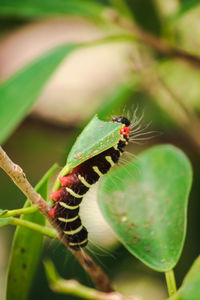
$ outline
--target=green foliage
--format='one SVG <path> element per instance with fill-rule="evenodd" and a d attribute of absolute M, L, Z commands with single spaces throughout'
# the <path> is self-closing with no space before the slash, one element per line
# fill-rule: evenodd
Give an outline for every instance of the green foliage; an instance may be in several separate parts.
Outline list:
<path fill-rule="evenodd" d="M 127 1 L 121 0 L 108 0 L 109 2 L 110 3 L 111 3 L 114 8 L 118 10 L 118 12 L 119 12 L 124 15 L 130 18 L 132 18 L 132 14 L 129 7 L 126 2 Z"/>
<path fill-rule="evenodd" d="M 116 144 L 120 138 L 120 130 L 123 124 L 110 122 L 106 122 L 99 120 L 96 115 L 89 123 L 78 138 L 71 151 L 67 159 L 67 165 L 71 168 L 75 167 L 89 158 L 95 156 Z"/>
<path fill-rule="evenodd" d="M 32 283 L 38 263 L 40 259 L 43 243 L 43 235 L 39 233 L 23 227 L 17 227 L 13 241 L 8 273 L 7 290 L 7 300 L 15 300 L 19 299 L 23 300 L 26 299 Z M 47 187 L 49 179 L 58 166 L 54 164 L 47 172 L 36 186 L 36 191 L 41 194 L 44 199 L 47 199 Z M 23 220 L 27 220 L 41 225 L 45 225 L 45 217 L 38 212 L 26 215 L 22 215 L 20 218 Z M 29 207 L 30 205 L 29 199 L 25 203 L 24 207 Z M 0 219 L 0 224 L 4 221 L 13 218 L 6 218 L 4 219 Z"/>
<path fill-rule="evenodd" d="M 64 45 L 50 51 L 43 56 L 37 59 L 32 63 L 21 70 L 14 75 L 5 82 L 0 85 L 0 129 L 1 127 L 0 136 L 0 144 L 2 144 L 6 139 L 13 131 L 16 127 L 24 118 L 37 99 L 43 87 L 62 60 L 73 51 L 77 49 L 77 45 Z"/>
<path fill-rule="evenodd" d="M 182 285 L 178 291 L 175 295 L 169 298 L 171 300 L 199 300 L 200 298 L 200 257 L 198 257 L 193 264 L 187 275 L 186 275 Z"/>
<path fill-rule="evenodd" d="M 99 204 L 104 215 L 126 248 L 134 255 L 150 267 L 158 271 L 166 271 L 172 269 L 178 261 L 183 247 L 186 230 L 187 204 L 192 178 L 192 172 L 190 164 L 186 156 L 178 149 L 172 146 L 166 145 L 155 147 L 139 155 L 137 159 L 132 161 L 125 167 L 116 169 L 103 179 L 99 193 Z"/>
<path fill-rule="evenodd" d="M 198 0 L 181 0 L 180 3 L 180 7 L 178 11 L 177 11 L 173 17 L 173 19 L 177 19 L 181 17 L 185 14 L 190 10 L 194 8 L 198 5 L 200 4 Z"/>
<path fill-rule="evenodd" d="M 32 1 L 22 0 L 1 0 L 0 5 L 0 15 L 18 16 L 33 17 L 42 17 L 40 16 L 46 17 L 62 15 L 79 15 L 87 17 L 91 17 L 96 18 L 101 15 L 103 10 L 104 6 L 99 3 L 89 0 L 72 0 L 74 1 L 66 0 L 56 0 L 58 1 L 50 0 L 42 0 L 44 1 L 36 0 Z"/>
<path fill-rule="evenodd" d="M 162 25 L 161 24 L 161 20 L 155 4 L 153 0 L 147 0 L 149 1 L 143 0 L 126 0 L 124 1 L 130 9 L 131 12 L 135 21 L 139 24 L 146 30 L 151 32 L 157 35 L 161 35 L 161 29 Z M 151 18 L 148 17 L 151 16 Z"/>
<path fill-rule="evenodd" d="M 100 28 L 107 36 L 100 41 L 74 45 L 63 45 L 46 53 L 21 69 L 0 85 L 0 145 L 8 138 L 27 115 L 53 73 L 66 56 L 83 46 L 99 45 L 102 43 L 121 42 L 131 43 L 133 51 L 129 55 L 132 82 L 120 84 L 99 108 L 97 112 L 100 118 L 106 119 L 122 108 L 128 100 L 141 102 L 140 94 L 147 98 L 149 103 L 148 113 L 152 116 L 150 111 L 153 106 L 154 114 L 158 124 L 164 123 L 170 136 L 168 115 L 180 125 L 188 139 L 184 138 L 184 144 L 190 145 L 194 143 L 195 154 L 199 149 L 199 118 L 195 113 L 199 114 L 199 75 L 198 64 L 199 46 L 196 32 L 191 35 L 190 27 L 181 25 L 181 17 L 192 9 L 198 8 L 199 1 L 195 0 L 176 1 L 178 9 L 170 15 L 166 1 L 142 0 L 83 0 L 0 0 L 0 15 L 5 31 L 18 20 L 19 24 L 41 18 L 73 15 L 95 21 L 97 25 L 108 25 Z M 183 248 L 186 232 L 188 199 L 192 178 L 191 166 L 186 156 L 178 148 L 168 145 L 151 148 L 139 155 L 137 160 L 131 161 L 124 167 L 119 168 L 104 177 L 99 192 L 99 204 L 106 218 L 126 248 L 146 265 L 158 271 L 168 271 L 168 290 L 173 284 L 173 267 L 177 264 Z M 7 300 L 26 299 L 41 255 L 43 240 L 42 234 L 26 228 L 18 227 L 13 242 L 8 277 Z M 85 128 L 75 143 L 67 159 L 67 164 L 59 174 L 65 175 L 75 166 L 115 145 L 120 138 L 119 132 L 121 124 L 101 121 L 95 116 Z M 200 258 L 198 258 L 185 278 L 183 284 L 169 300 L 200 300 Z M 48 179 L 57 167 L 53 166 L 35 188 L 46 200 Z M 20 216 L 20 220 L 27 220 L 43 226 L 46 219 L 38 212 Z M 13 223 L 14 211 L 0 210 L 0 227 Z M 49 281 L 57 281 L 57 274 L 53 265 L 46 261 L 46 270 Z M 52 230 L 48 232 L 43 233 L 56 238 L 56 233 Z M 184 64 L 174 57 L 193 64 Z M 57 179 L 55 189 L 59 188 L 60 183 Z M 24 207 L 30 207 L 28 199 Z M 66 283 L 61 277 L 59 283 Z M 109 10 L 108 2 L 114 10 Z M 111 32 L 118 35 L 112 37 Z M 85 298 L 90 294 L 87 290 Z M 136 22 L 139 30 L 134 27 Z M 76 290 L 73 295 L 79 295 Z M 196 66 L 193 70 L 190 65 Z"/>

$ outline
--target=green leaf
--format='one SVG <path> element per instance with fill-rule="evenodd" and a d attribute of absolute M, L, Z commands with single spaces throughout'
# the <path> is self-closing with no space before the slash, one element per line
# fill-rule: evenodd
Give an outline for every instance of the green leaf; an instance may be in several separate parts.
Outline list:
<path fill-rule="evenodd" d="M 111 5 L 121 13 L 119 14 L 122 14 L 130 18 L 132 18 L 132 14 L 127 4 L 124 0 L 108 0 Z"/>
<path fill-rule="evenodd" d="M 36 100 L 41 91 L 43 87 L 57 67 L 67 55 L 68 55 L 78 47 L 78 45 L 65 45 L 54 49 L 50 51 L 42 57 L 38 58 L 33 62 L 20 71 L 10 78 L 5 82 L 0 85 L 0 144 L 2 144 L 5 140 L 12 132 L 29 111 L 32 106 Z"/>
<path fill-rule="evenodd" d="M 72 0 L 74 1 L 68 0 L 42 0 L 44 1 L 36 0 L 1 0 L 0 5 L 0 15 L 11 16 L 37 17 L 50 16 L 74 15 L 81 15 L 81 16 L 97 18 L 101 16 L 104 8 L 106 7 L 101 4 L 90 0 Z"/>
<path fill-rule="evenodd" d="M 24 300 L 26 299 L 39 261 L 42 249 L 43 241 L 43 235 L 29 229 L 22 227 L 17 227 L 13 241 L 11 254 L 10 259 L 8 275 L 7 286 L 7 300 Z M 36 187 L 37 192 L 41 194 L 44 199 L 48 198 L 47 197 L 47 186 L 49 178 L 58 166 L 54 164 L 48 171 L 39 182 Z M 19 218 L 30 221 L 41 225 L 45 225 L 45 217 L 38 212 L 34 212 L 36 213 L 24 215 Z M 30 206 L 29 199 L 25 203 L 24 207 Z"/>
<path fill-rule="evenodd" d="M 181 17 L 186 13 L 188 12 L 196 6 L 200 4 L 199 0 L 183 0 L 185 1 L 181 1 L 179 10 L 174 14 L 176 15 L 173 15 L 172 19 L 175 20 Z"/>
<path fill-rule="evenodd" d="M 171 300 L 199 300 L 200 298 L 200 255 L 195 261 L 192 266 L 185 278 L 182 285 L 176 294 L 169 298 Z"/>
<path fill-rule="evenodd" d="M 147 0 L 149 1 L 143 0 L 124 0 L 125 3 L 129 8 L 132 13 L 134 20 L 143 28 L 147 31 L 159 36 L 160 34 L 161 36 L 162 28 L 162 22 L 161 18 L 159 14 L 159 11 L 154 0 Z"/>
<path fill-rule="evenodd" d="M 85 128 L 80 135 L 77 140 L 69 154 L 67 161 L 68 168 L 73 168 L 88 159 L 92 157 L 97 155 L 102 152 L 116 144 L 120 138 L 120 130 L 122 127 L 122 123 L 106 122 L 99 120 L 96 115 Z"/>
<path fill-rule="evenodd" d="M 104 215 L 121 241 L 128 250 L 145 264 L 158 271 L 166 271 L 172 269 L 179 259 L 184 243 L 186 231 L 187 203 L 192 180 L 192 171 L 189 161 L 182 151 L 170 145 L 164 145 L 151 148 L 138 156 L 136 160 L 131 161 L 128 165 L 115 170 L 103 178 L 99 192 L 99 204 Z"/>

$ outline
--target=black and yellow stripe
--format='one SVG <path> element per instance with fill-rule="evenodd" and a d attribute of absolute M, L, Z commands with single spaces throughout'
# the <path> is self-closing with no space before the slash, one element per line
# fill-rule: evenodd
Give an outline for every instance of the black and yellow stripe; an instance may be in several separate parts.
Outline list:
<path fill-rule="evenodd" d="M 127 136 L 122 136 L 122 137 L 118 144 L 95 156 L 89 159 L 78 166 L 76 168 L 72 169 L 69 175 L 73 178 L 72 182 L 67 186 L 61 187 L 59 191 L 59 198 L 56 204 L 55 209 L 55 218 L 58 225 L 63 231 L 69 243 L 69 247 L 75 250 L 79 250 L 81 247 L 85 247 L 88 242 L 88 233 L 86 228 L 82 225 L 81 220 L 79 216 L 79 207 L 82 199 L 92 185 L 97 182 L 99 178 L 108 172 L 118 161 L 120 156 L 123 152 L 128 140 Z M 122 117 L 118 117 L 119 121 L 129 127 L 130 123 L 127 119 Z M 114 122 L 119 122 L 115 118 Z M 121 121 L 122 118 L 126 121 Z"/>

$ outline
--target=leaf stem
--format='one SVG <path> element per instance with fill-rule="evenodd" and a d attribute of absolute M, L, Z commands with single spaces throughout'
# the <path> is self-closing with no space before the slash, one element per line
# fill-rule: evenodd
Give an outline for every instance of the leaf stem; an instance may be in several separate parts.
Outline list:
<path fill-rule="evenodd" d="M 166 271 L 165 274 L 166 281 L 168 290 L 169 296 L 173 296 L 175 294 L 176 290 L 176 283 L 173 268 L 172 270 Z"/>
<path fill-rule="evenodd" d="M 27 214 L 35 212 L 39 210 L 38 206 L 30 206 L 32 207 L 24 208 L 17 209 L 5 211 L 5 212 L 3 211 L 1 215 L 0 213 L 0 218 L 5 218 L 18 215 Z"/>
<path fill-rule="evenodd" d="M 34 230 L 49 237 L 53 238 L 57 238 L 57 235 L 55 230 L 53 230 L 50 228 L 43 226 L 37 224 L 26 220 L 24 220 L 17 218 L 12 218 L 9 223 L 10 224 L 12 225 L 25 227 L 29 229 Z"/>

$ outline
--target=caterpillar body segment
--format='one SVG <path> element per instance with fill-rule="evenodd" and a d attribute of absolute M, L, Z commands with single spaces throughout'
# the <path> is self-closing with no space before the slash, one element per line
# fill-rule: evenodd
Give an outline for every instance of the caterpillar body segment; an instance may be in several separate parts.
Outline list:
<path fill-rule="evenodd" d="M 57 224 L 63 231 L 69 243 L 69 248 L 76 250 L 86 246 L 88 242 L 88 233 L 86 228 L 82 224 L 79 214 L 79 207 L 83 198 L 91 186 L 98 181 L 100 177 L 107 173 L 113 165 L 117 163 L 127 144 L 129 139 L 130 121 L 123 117 L 114 117 L 111 121 L 125 124 L 120 131 L 121 138 L 116 145 L 93 157 L 92 157 L 74 168 L 65 176 L 59 178 L 62 186 L 58 191 L 54 191 L 51 193 L 54 200 L 54 207 L 49 211 L 49 215 L 54 218 Z"/>

